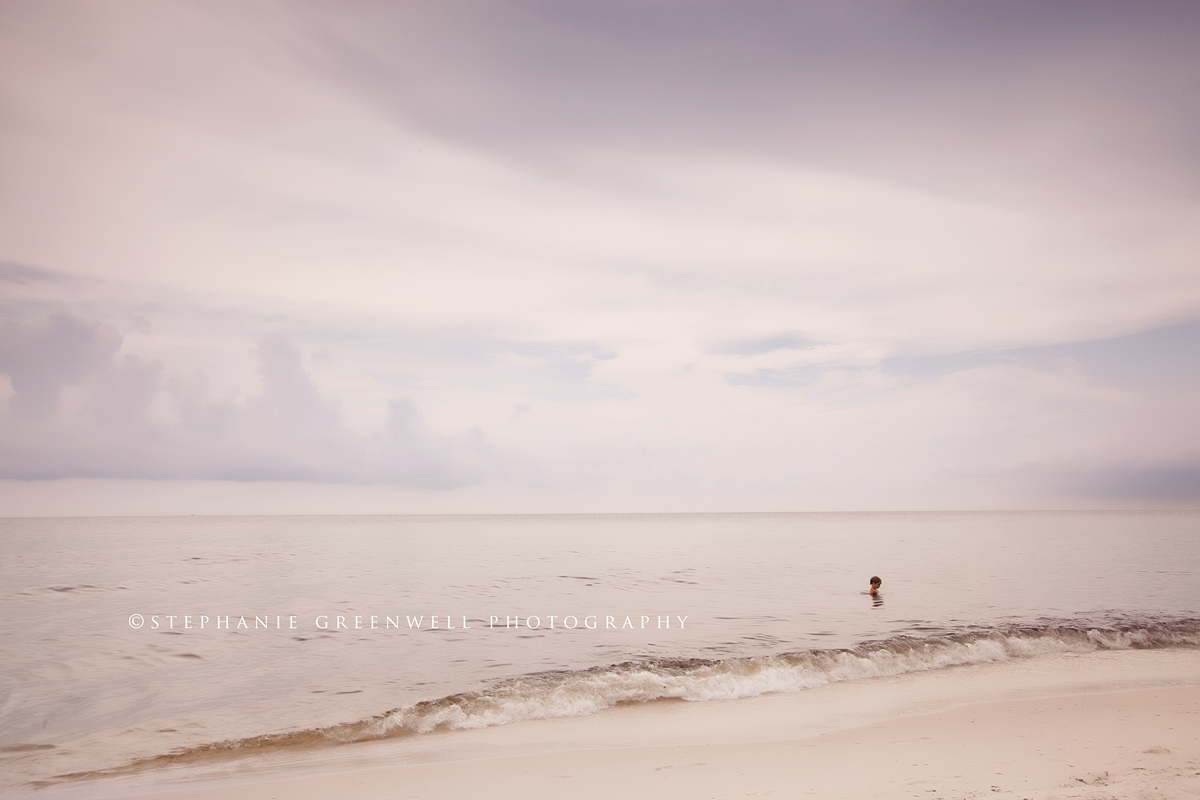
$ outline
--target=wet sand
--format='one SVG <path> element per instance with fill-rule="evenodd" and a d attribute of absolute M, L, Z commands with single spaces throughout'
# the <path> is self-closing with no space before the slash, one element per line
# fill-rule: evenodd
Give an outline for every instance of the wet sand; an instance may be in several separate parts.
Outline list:
<path fill-rule="evenodd" d="M 1115 653 L 1099 658 L 1032 659 L 1030 663 L 958 670 L 831 686 L 808 692 L 727 702 L 656 704 L 625 707 L 590 717 L 545 721 L 342 748 L 316 759 L 298 754 L 250 770 L 183 774 L 166 772 L 118 784 L 104 781 L 37 792 L 41 797 L 272 800 L 480 797 L 528 800 L 532 798 L 742 798 L 746 797 L 893 798 L 1183 798 L 1200 795 L 1200 685 L 1177 685 L 1189 678 L 1200 684 L 1200 652 Z M 996 693 L 1028 698 L 969 703 Z M 1157 683 L 1177 683 L 1133 690 L 1124 687 Z M 1087 693 L 1047 694 L 1067 687 Z"/>

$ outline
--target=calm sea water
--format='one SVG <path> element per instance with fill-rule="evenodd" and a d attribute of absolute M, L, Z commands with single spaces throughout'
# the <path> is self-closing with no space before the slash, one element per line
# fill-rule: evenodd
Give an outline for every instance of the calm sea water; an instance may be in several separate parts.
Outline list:
<path fill-rule="evenodd" d="M 981 513 L 11 519 L 1 520 L 0 759 L 7 786 L 156 764 L 172 753 L 192 756 L 376 738 L 595 712 L 619 702 L 742 697 L 947 665 L 1129 647 L 1200 646 L 1200 513 L 1029 513 Z M 880 598 L 865 595 L 872 574 L 884 579 Z"/>

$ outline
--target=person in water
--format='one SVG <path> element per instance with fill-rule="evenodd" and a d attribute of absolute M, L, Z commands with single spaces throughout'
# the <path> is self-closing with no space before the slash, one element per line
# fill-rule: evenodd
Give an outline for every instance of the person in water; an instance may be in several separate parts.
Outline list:
<path fill-rule="evenodd" d="M 870 589 L 868 593 L 872 596 L 877 596 L 881 583 L 881 579 L 877 576 L 870 577 Z"/>

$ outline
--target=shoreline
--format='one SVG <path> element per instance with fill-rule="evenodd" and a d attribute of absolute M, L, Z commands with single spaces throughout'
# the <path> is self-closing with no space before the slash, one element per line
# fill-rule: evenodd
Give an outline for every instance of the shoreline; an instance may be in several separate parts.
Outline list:
<path fill-rule="evenodd" d="M 876 798 L 933 797 L 1023 799 L 1136 797 L 1171 798 L 1200 793 L 1200 685 L 974 705 L 929 715 L 913 716 L 808 738 L 758 743 L 611 748 L 433 763 L 417 763 L 254 781 L 225 781 L 96 796 L 106 798 L 193 800 L 219 795 L 230 800 L 356 798 L 360 800 L 484 796 L 509 799 L 556 798 L 721 798 L 777 796 L 835 798 L 869 796 Z"/>
<path fill-rule="evenodd" d="M 26 797 L 110 800 L 192 800 L 219 795 L 234 800 L 430 797 L 481 795 L 502 798 L 668 798 L 768 796 L 1022 798 L 1180 797 L 1200 791 L 1200 650 L 1114 652 L 1095 657 L 1053 657 L 836 684 L 796 693 L 729 701 L 636 704 L 593 715 L 420 736 L 259 759 L 254 757 L 201 772 L 167 769 L 130 778 L 105 779 L 28 791 Z"/>

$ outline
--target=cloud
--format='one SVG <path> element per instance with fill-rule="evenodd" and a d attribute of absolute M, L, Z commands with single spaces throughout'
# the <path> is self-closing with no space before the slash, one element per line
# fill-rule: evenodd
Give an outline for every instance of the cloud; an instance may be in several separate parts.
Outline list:
<path fill-rule="evenodd" d="M 1007 14 L 930 4 L 767 4 L 750 13 L 737 3 L 701 3 L 682 26 L 675 3 L 519 4 L 352 4 L 334 14 L 319 4 L 145 4 L 16 13 L 3 35 L 0 103 L 16 122 L 0 132 L 0 240 L 6 256 L 82 274 L 164 285 L 194 296 L 218 294 L 303 319 L 333 306 L 348 317 L 368 312 L 430 326 L 489 325 L 520 338 L 618 343 L 653 338 L 670 328 L 693 342 L 754 340 L 803 325 L 804 335 L 820 341 L 862 340 L 907 349 L 933 344 L 941 352 L 1103 338 L 1194 317 L 1200 307 L 1194 272 L 1196 209 L 1174 185 L 1197 166 L 1192 149 L 1166 146 L 1200 124 L 1187 100 L 1196 68 L 1182 56 L 1196 12 L 1175 4 L 1145 11 L 1025 5 Z"/>
<path fill-rule="evenodd" d="M 1190 421 L 1199 384 L 1191 367 L 1193 326 L 1180 326 L 1099 342 L 995 352 L 897 363 L 882 351 L 779 334 L 718 347 L 666 352 L 466 337 L 459 331 L 446 340 L 410 332 L 380 351 L 380 332 L 339 330 L 321 340 L 320 373 L 291 335 L 267 330 L 249 351 L 226 350 L 214 368 L 230 369 L 243 359 L 253 382 L 248 391 L 215 391 L 210 377 L 178 367 L 176 351 L 159 347 L 161 358 L 130 351 L 130 337 L 151 346 L 152 334 L 122 335 L 109 323 L 60 310 L 40 317 L 2 320 L 2 372 L 14 387 L 0 425 L 0 478 L 133 478 L 381 484 L 442 491 L 480 484 L 519 497 L 532 493 L 622 497 L 728 498 L 777 498 L 774 507 L 922 507 L 950 495 L 963 504 L 992 507 L 1023 497 L 1025 502 L 1188 502 L 1189 455 L 1198 445 Z M 1113 357 L 1142 365 L 1151 357 L 1166 381 L 1111 381 Z M 354 426 L 345 418 L 347 398 L 359 404 Z M 30 410 L 32 397 L 59 396 Z M 36 366 L 40 382 L 21 381 Z M 381 382 L 386 366 L 402 371 Z"/>
<path fill-rule="evenodd" d="M 653 495 L 707 503 L 752 495 L 772 508 L 1021 503 L 1049 492 L 1073 498 L 1087 481 L 1034 475 L 1027 465 L 1069 463 L 1109 487 L 1192 462 L 1200 285 L 1194 272 L 1200 225 L 1191 193 L 1200 170 L 1194 41 L 1200 6 L 1018 1 L 1012 4 L 696 2 L 684 16 L 674 1 L 389 4 L 131 2 L 120 4 L 11 4 L 0 6 L 0 363 L 7 385 L 0 474 L 24 478 L 78 476 L 351 482 L 384 481 L 431 490 L 475 485 L 613 498 Z"/>
<path fill-rule="evenodd" d="M 1188 144 L 1200 130 L 1200 116 L 1180 100 L 1198 78 L 1191 40 L 1200 16 L 1189 4 L 1157 3 L 1131 8 L 1112 3 L 1009 3 L 1000 11 L 988 5 L 935 3 L 761 3 L 752 10 L 731 2 L 693 2 L 684 21 L 675 2 L 545 3 L 531 0 L 503 4 L 363 5 L 352 15 L 313 3 L 292 6 L 309 35 L 324 45 L 304 52 L 315 68 L 339 78 L 345 91 L 363 95 L 405 124 L 477 146 L 498 147 L 532 160 L 551 159 L 566 146 L 694 152 L 755 152 L 831 170 L 882 175 L 908 183 L 972 190 L 980 182 L 1117 190 L 1164 182 L 1186 192 L 1200 165 Z"/>
<path fill-rule="evenodd" d="M 1075 484 L 1089 495 L 1110 498 L 1129 498 L 1180 501 L 1191 503 L 1200 502 L 1200 458 L 1195 457 L 1188 461 L 1154 465 L 1132 464 L 1100 469 L 1076 478 Z"/>
<path fill-rule="evenodd" d="M 259 340 L 256 350 L 259 372 L 262 382 L 262 394 L 248 402 L 247 412 L 261 430 L 276 432 L 286 436 L 305 430 L 310 438 L 332 434 L 337 428 L 338 413 L 336 406 L 325 401 L 320 395 L 303 363 L 299 348 L 276 331 Z"/>
<path fill-rule="evenodd" d="M 406 399 L 389 403 L 385 432 L 377 440 L 375 473 L 401 484 L 433 489 L 449 489 L 469 483 L 480 483 L 496 453 L 481 428 L 474 426 L 457 442 L 430 432 L 413 400 Z"/>
<path fill-rule="evenodd" d="M 710 348 L 711 352 L 721 354 L 743 356 L 753 356 L 771 353 L 781 350 L 799 350 L 812 348 L 822 343 L 793 332 L 785 332 L 770 336 L 726 342 Z"/>
<path fill-rule="evenodd" d="M 1141 390 L 1166 390 L 1196 387 L 1200 379 L 1200 321 L 1141 331 L 1123 336 L 1087 341 L 928 356 L 890 356 L 881 362 L 881 368 L 887 373 L 919 377 L 930 377 L 997 364 L 1017 364 L 1048 370 L 1077 369 L 1096 382 Z"/>
<path fill-rule="evenodd" d="M 65 276 L 53 271 L 29 265 L 0 261 L 0 281 L 12 284 L 24 285 L 36 282 L 60 282 Z"/>
<path fill-rule="evenodd" d="M 14 394 L 9 403 L 10 410 L 19 418 L 50 418 L 57 413 L 63 388 L 104 374 L 115 368 L 112 360 L 122 341 L 120 334 L 111 326 L 92 320 L 83 320 L 64 312 L 56 312 L 43 318 L 22 323 L 15 320 L 0 320 L 0 371 L 9 376 Z"/>
<path fill-rule="evenodd" d="M 1194 507 L 1200 500 L 1200 458 L 1194 451 L 1155 461 L 1135 454 L 1119 460 L 1103 454 L 1089 459 L 1072 458 L 1021 466 L 1013 471 L 1014 476 L 1038 481 L 1058 492 L 1091 503 L 1101 501 L 1109 504 L 1124 501 L 1138 501 L 1178 507 Z"/>
<path fill-rule="evenodd" d="M 170 375 L 161 362 L 121 351 L 124 337 L 111 325 L 58 310 L 43 317 L 24 320 L 0 319 L 0 374 L 8 375 L 13 389 L 1 426 L 4 444 L 0 449 L 0 477 L 24 479 L 96 477 L 249 480 L 298 480 L 359 483 L 378 482 L 445 490 L 479 481 L 494 468 L 497 454 L 477 425 L 456 438 L 431 432 L 411 399 L 393 401 L 382 434 L 372 437 L 359 436 L 341 426 L 337 404 L 324 399 L 303 362 L 299 347 L 278 332 L 260 338 L 255 349 L 261 391 L 244 399 L 211 400 L 203 374 L 189 380 Z"/>

